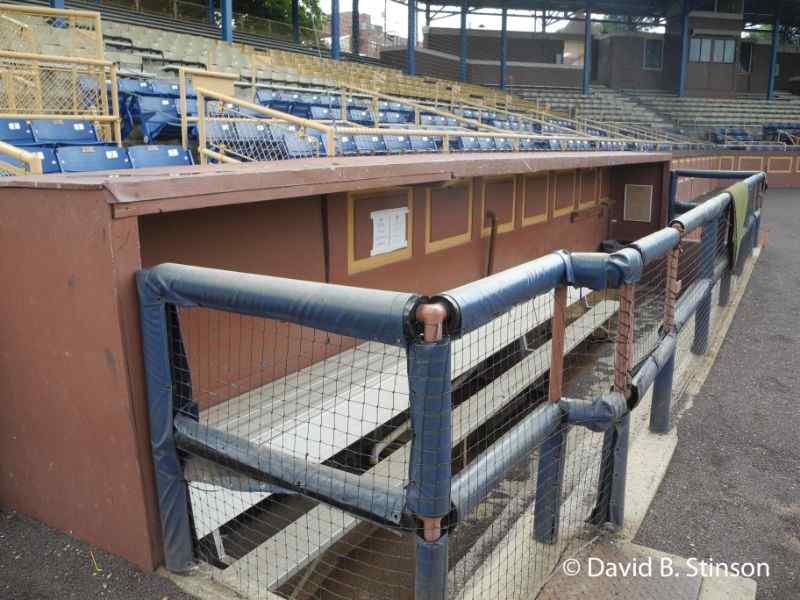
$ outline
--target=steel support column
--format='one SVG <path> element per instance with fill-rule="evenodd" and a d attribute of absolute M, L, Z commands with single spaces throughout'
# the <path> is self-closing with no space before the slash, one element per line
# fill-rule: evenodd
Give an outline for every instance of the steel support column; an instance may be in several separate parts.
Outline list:
<path fill-rule="evenodd" d="M 503 7 L 501 15 L 500 65 L 500 88 L 505 89 L 507 82 L 507 48 L 508 44 L 507 33 L 507 8 Z"/>
<path fill-rule="evenodd" d="M 216 23 L 215 14 L 216 7 L 215 0 L 207 0 L 207 21 L 209 25 L 215 26 Z"/>
<path fill-rule="evenodd" d="M 459 38 L 459 79 L 464 82 L 466 82 L 468 78 L 467 55 L 467 26 L 468 0 L 462 0 L 461 9 L 461 14 Z"/>
<path fill-rule="evenodd" d="M 351 53 L 357 56 L 360 52 L 360 25 L 359 2 L 358 0 L 352 0 L 351 27 Z"/>
<path fill-rule="evenodd" d="M 775 77 L 777 73 L 777 67 L 779 44 L 780 20 L 779 12 L 776 11 L 773 24 L 772 33 L 772 42 L 768 75 L 767 99 L 771 101 L 774 97 Z"/>
<path fill-rule="evenodd" d="M 340 9 L 339 0 L 331 0 L 331 55 L 334 60 L 340 60 L 341 55 L 340 40 Z"/>
<path fill-rule="evenodd" d="M 233 42 L 233 19 L 232 0 L 221 0 L 220 4 L 222 24 L 221 33 L 221 39 L 226 42 Z"/>
<path fill-rule="evenodd" d="M 590 94 L 591 64 L 591 50 L 592 42 L 591 19 L 591 0 L 586 2 L 585 14 L 584 37 L 584 56 L 582 78 L 582 95 L 586 95 Z"/>
<path fill-rule="evenodd" d="M 416 0 L 408 0 L 407 8 L 408 14 L 407 57 L 406 61 L 407 65 L 407 73 L 410 75 L 415 75 L 416 73 L 415 52 L 416 42 L 416 33 L 417 25 L 416 20 L 417 14 L 417 9 Z"/>
<path fill-rule="evenodd" d="M 300 37 L 299 0 L 292 0 L 291 7 L 291 14 L 292 36 L 293 41 L 296 45 L 300 43 Z"/>
<path fill-rule="evenodd" d="M 689 18 L 689 13 L 691 9 L 690 0 L 683 0 L 681 16 L 681 51 L 678 75 L 677 95 L 681 97 L 685 95 L 685 88 L 689 49 L 689 30 L 688 26 Z"/>

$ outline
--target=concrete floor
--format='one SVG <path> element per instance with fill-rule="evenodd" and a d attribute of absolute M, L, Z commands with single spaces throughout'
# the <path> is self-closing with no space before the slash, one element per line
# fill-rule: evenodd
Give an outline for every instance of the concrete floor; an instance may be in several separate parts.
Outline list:
<path fill-rule="evenodd" d="M 14 512 L 0 510 L 0 597 L 4 600 L 82 600 L 97 599 L 120 600 L 194 600 L 194 596 L 185 593 L 170 581 L 156 574 L 143 574 L 127 561 L 99 550 L 66 534 L 52 529 L 34 520 Z"/>
<path fill-rule="evenodd" d="M 770 576 L 755 577 L 758 583 L 757 600 L 787 600 L 800 598 L 800 389 L 800 191 L 775 190 L 768 193 L 764 211 L 764 226 L 769 230 L 768 245 L 760 258 L 709 376 L 677 425 L 678 441 L 676 452 L 636 539 L 635 543 L 682 556 L 730 562 L 767 562 Z"/>

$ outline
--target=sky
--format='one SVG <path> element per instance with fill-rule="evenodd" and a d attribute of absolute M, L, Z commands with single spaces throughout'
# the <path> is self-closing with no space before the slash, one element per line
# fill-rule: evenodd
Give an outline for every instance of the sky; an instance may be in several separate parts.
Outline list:
<path fill-rule="evenodd" d="M 359 0 L 359 11 L 371 15 L 373 24 L 384 25 L 384 12 L 388 18 L 388 33 L 406 37 L 407 29 L 407 10 L 405 5 L 389 0 Z M 501 26 L 501 20 L 499 10 L 497 16 L 485 15 L 467 15 L 467 29 L 473 29 L 483 28 L 499 30 Z M 508 21 L 508 30 L 513 31 L 532 31 L 533 25 L 531 17 L 515 17 L 509 14 Z M 460 14 L 432 20 L 431 26 L 459 28 L 460 24 Z M 320 5 L 324 13 L 330 14 L 331 8 L 331 0 L 321 0 Z M 424 12 L 418 12 L 418 39 L 421 39 L 421 30 L 424 23 Z M 340 0 L 340 12 L 347 12 L 351 11 L 351 3 L 347 0 Z M 548 31 L 555 31 L 566 23 L 557 23 L 548 26 Z M 432 17 L 437 12 L 433 8 Z M 425 5 L 419 4 L 420 9 Z M 488 12 L 485 8 L 482 12 Z"/>

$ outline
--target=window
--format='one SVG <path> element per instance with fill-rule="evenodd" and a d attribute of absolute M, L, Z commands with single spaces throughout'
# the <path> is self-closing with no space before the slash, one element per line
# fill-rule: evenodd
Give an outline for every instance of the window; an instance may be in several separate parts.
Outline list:
<path fill-rule="evenodd" d="M 701 43 L 700 62 L 710 62 L 712 45 L 713 40 L 708 38 L 702 38 Z"/>
<path fill-rule="evenodd" d="M 740 45 L 739 64 L 739 71 L 745 73 L 751 72 L 752 52 L 752 43 L 748 42 L 744 42 Z"/>
<path fill-rule="evenodd" d="M 712 62 L 719 63 L 723 62 L 724 52 L 724 40 L 713 40 Z"/>
<path fill-rule="evenodd" d="M 734 61 L 735 49 L 735 40 L 729 39 L 724 41 L 724 47 L 723 62 L 731 65 Z"/>
<path fill-rule="evenodd" d="M 712 62 L 733 64 L 735 55 L 736 41 L 732 39 L 708 38 L 692 38 L 690 46 L 689 58 L 690 62 L 696 62 L 707 63 Z"/>
<path fill-rule="evenodd" d="M 663 45 L 663 39 L 644 39 L 644 55 L 643 68 L 650 70 L 662 70 Z"/>
<path fill-rule="evenodd" d="M 701 44 L 701 38 L 692 38 L 690 45 L 690 53 L 689 60 L 692 62 L 699 62 L 700 58 Z"/>

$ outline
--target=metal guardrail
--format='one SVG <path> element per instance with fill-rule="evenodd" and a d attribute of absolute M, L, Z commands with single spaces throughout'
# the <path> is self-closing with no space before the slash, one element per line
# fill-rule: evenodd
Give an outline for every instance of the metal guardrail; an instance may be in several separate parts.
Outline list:
<path fill-rule="evenodd" d="M 630 414 L 654 386 L 651 429 L 660 433 L 668 428 L 676 352 L 687 350 L 687 334 L 694 354 L 705 354 L 712 322 L 712 300 L 726 304 L 734 277 L 757 243 L 765 173 L 758 173 L 679 215 L 667 226 L 614 253 L 557 252 L 432 297 L 168 264 L 140 272 L 138 279 L 153 450 L 168 569 L 185 570 L 198 552 L 226 565 L 218 577 L 244 593 L 292 595 L 323 585 L 332 589 L 407 591 L 413 579 L 416 598 L 446 599 L 449 592 L 484 597 L 494 587 L 537 593 L 569 541 L 589 523 L 622 525 Z M 367 553 L 349 558 L 372 528 L 357 531 L 358 523 L 370 523 L 399 535 L 377 536 Z M 610 331 L 613 348 L 590 351 L 582 342 L 600 330 Z M 578 379 L 563 358 L 576 351 L 592 367 Z M 392 436 L 374 464 L 370 446 Z M 592 290 L 584 303 L 571 303 L 575 290 Z M 747 193 L 745 215 L 734 196 Z M 483 563 L 468 554 L 479 546 Z M 224 552 L 235 545 L 235 561 Z M 225 523 L 225 537 L 213 532 Z M 392 438 L 394 427 L 408 430 Z M 488 510 L 498 522 L 484 520 Z"/>

